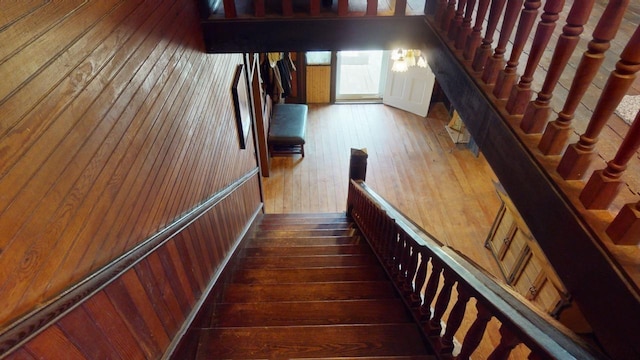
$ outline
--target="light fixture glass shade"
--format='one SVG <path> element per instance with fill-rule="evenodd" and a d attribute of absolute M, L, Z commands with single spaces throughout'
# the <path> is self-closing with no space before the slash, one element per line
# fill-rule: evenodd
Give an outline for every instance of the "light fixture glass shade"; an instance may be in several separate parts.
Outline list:
<path fill-rule="evenodd" d="M 427 67 L 427 63 L 425 58 L 421 54 L 421 57 L 420 55 L 417 62 L 417 66 L 422 67 L 420 68 L 425 68 Z"/>
<path fill-rule="evenodd" d="M 406 61 L 402 58 L 401 58 L 398 60 L 394 61 L 393 65 L 391 70 L 395 72 L 405 72 L 408 70 L 408 66 Z"/>
<path fill-rule="evenodd" d="M 414 50 L 407 50 L 407 53 L 405 59 L 406 62 L 408 67 L 411 67 L 416 65 L 416 58 L 414 54 Z"/>

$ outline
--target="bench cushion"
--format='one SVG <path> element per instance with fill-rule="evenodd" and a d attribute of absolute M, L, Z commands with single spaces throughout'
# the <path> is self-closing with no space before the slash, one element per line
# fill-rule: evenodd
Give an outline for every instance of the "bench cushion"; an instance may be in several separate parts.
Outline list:
<path fill-rule="evenodd" d="M 304 104 L 277 104 L 273 106 L 273 111 L 269 131 L 268 142 L 273 145 L 300 145 L 305 144 L 306 125 L 307 119 L 308 106 Z"/>

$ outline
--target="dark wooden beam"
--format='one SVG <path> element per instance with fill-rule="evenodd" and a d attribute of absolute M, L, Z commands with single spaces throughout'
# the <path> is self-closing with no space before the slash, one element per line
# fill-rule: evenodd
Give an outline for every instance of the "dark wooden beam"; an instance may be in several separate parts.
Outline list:
<path fill-rule="evenodd" d="M 390 49 L 400 47 L 420 47 L 424 40 L 424 16 L 414 16 L 412 17 L 370 17 L 283 19 L 267 19 L 203 20 L 202 25 L 207 53 L 225 53 L 289 51 L 376 49 Z"/>
<path fill-rule="evenodd" d="M 640 353 L 640 343 L 636 342 L 640 330 L 640 303 L 637 289 L 620 268 L 570 203 L 564 197 L 561 191 L 512 130 L 429 23 L 424 34 L 428 51 L 428 61 L 440 85 L 465 122 L 471 134 L 521 214 L 531 231 L 586 318 L 591 324 L 599 340 L 613 358 L 637 358 Z"/>

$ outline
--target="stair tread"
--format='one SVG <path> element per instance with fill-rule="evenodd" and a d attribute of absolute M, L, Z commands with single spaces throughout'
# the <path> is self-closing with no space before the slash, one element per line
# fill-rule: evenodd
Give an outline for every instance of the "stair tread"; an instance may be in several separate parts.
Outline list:
<path fill-rule="evenodd" d="M 390 356 L 425 355 L 429 353 L 422 340 L 416 325 L 412 324 L 378 324 L 372 325 L 309 326 L 223 328 L 202 329 L 203 334 L 200 341 L 198 359 L 211 358 L 225 358 L 246 359 L 259 357 L 282 358 L 300 357 L 351 356 Z"/>
<path fill-rule="evenodd" d="M 362 238 L 355 236 L 302 236 L 298 237 L 255 237 L 247 244 L 247 248 L 258 247 L 269 247 L 284 246 L 288 247 L 297 246 L 322 246 L 345 245 L 351 245 L 360 244 L 364 242 Z"/>
<path fill-rule="evenodd" d="M 320 255 L 332 255 L 365 254 L 372 254 L 372 253 L 369 247 L 363 244 L 357 244 L 353 245 L 316 246 L 280 246 L 270 247 L 266 246 L 249 248 L 245 249 L 244 255 L 248 257 L 257 256 L 281 256 L 285 254 L 289 256 Z"/>
<path fill-rule="evenodd" d="M 224 297 L 224 301 L 229 303 L 238 302 L 283 301 L 345 300 L 394 298 L 397 297 L 395 290 L 390 282 L 386 281 L 356 281 L 350 282 L 311 283 L 303 284 L 298 283 L 280 284 L 241 284 L 235 283 L 229 284 Z"/>
<path fill-rule="evenodd" d="M 261 257 L 248 257 L 244 259 L 243 267 L 248 269 L 253 268 L 306 268 L 352 266 L 373 266 L 377 265 L 377 259 L 372 255 L 362 255 L 356 254 L 354 255 L 327 255 L 305 256 L 283 256 Z"/>
<path fill-rule="evenodd" d="M 313 325 L 360 324 L 407 323 L 413 321 L 410 315 L 404 310 L 402 301 L 398 299 L 367 299 L 365 300 L 321 301 L 289 302 L 274 302 L 219 304 L 216 308 L 216 313 L 211 322 L 211 326 L 226 327 L 275 326 Z"/>
<path fill-rule="evenodd" d="M 289 219 L 300 219 L 315 218 L 328 219 L 333 218 L 348 219 L 348 218 L 345 212 L 338 212 L 336 213 L 269 213 L 264 215 L 262 221 L 266 221 L 273 220 L 279 221 Z"/>
<path fill-rule="evenodd" d="M 355 231 L 354 229 L 309 229 L 287 230 L 260 230 L 260 229 L 256 231 L 255 236 L 257 238 L 295 238 L 302 237 L 325 236 L 350 236 L 354 235 Z"/>
<path fill-rule="evenodd" d="M 295 283 L 328 282 L 367 281 L 387 281 L 387 276 L 383 269 L 378 267 L 374 268 L 364 267 L 328 267 L 324 268 L 284 269 L 240 269 L 234 276 L 233 283 L 258 284 Z"/>
<path fill-rule="evenodd" d="M 346 221 L 342 222 L 324 223 L 302 223 L 298 222 L 284 223 L 262 223 L 257 227 L 261 230 L 340 230 L 349 229 L 353 228 L 353 223 Z"/>

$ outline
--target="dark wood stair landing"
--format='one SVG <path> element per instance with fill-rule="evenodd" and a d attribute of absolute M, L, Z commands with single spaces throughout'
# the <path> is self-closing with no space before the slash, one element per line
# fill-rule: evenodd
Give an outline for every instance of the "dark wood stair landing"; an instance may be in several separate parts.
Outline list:
<path fill-rule="evenodd" d="M 196 355 L 196 359 L 253 359 L 332 358 L 429 359 L 433 358 L 417 327 L 368 245 L 344 214 L 266 214 L 253 237 L 245 247 L 240 265 L 226 289 L 221 303 L 216 304 L 211 316 L 202 321 L 199 328 L 191 328 L 191 336 L 198 338 Z"/>

